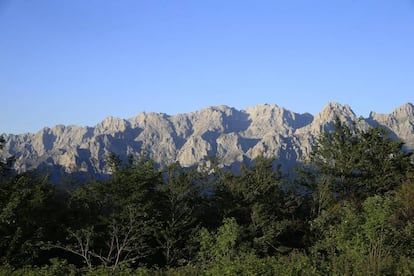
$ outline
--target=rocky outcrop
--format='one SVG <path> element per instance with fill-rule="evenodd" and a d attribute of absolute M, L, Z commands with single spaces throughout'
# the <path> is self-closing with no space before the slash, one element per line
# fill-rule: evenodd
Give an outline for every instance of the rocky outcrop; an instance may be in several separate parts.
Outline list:
<path fill-rule="evenodd" d="M 406 104 L 396 109 L 390 114 L 379 114 L 372 112 L 368 119 L 358 118 L 349 106 L 336 103 L 328 103 L 323 110 L 314 117 L 310 114 L 298 114 L 275 105 L 264 104 L 242 110 L 237 110 L 227 106 L 210 107 L 191 113 L 171 116 L 163 113 L 141 113 L 131 119 L 123 119 L 108 117 L 94 127 L 67 126 L 59 125 L 52 128 L 45 128 L 36 133 L 30 133 L 15 135 L 5 135 L 6 143 L 1 154 L 3 158 L 12 155 L 16 157 L 15 167 L 17 171 L 23 171 L 41 166 L 55 168 L 69 172 L 84 172 L 94 175 L 108 173 L 106 158 L 109 152 L 113 152 L 125 159 L 131 155 L 146 154 L 162 166 L 177 161 L 183 166 L 192 166 L 200 162 L 207 156 L 218 156 L 224 166 L 231 166 L 236 163 L 248 161 L 262 154 L 267 157 L 274 157 L 288 168 L 309 155 L 316 137 L 322 132 L 330 129 L 336 116 L 345 122 L 350 123 L 359 120 L 359 124 L 382 126 L 392 131 L 392 135 L 405 141 L 407 150 L 414 150 L 414 105 Z"/>
<path fill-rule="evenodd" d="M 408 150 L 414 149 L 414 107 L 412 103 L 407 103 L 397 108 L 390 114 L 380 114 L 373 112 L 371 112 L 367 120 L 370 124 L 375 125 L 384 126 L 393 132 L 394 135 L 402 140 L 406 143 L 405 146 Z"/>

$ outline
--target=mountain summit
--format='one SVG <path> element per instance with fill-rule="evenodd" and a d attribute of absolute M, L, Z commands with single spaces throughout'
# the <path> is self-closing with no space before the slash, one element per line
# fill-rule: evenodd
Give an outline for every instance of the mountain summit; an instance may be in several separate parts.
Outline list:
<path fill-rule="evenodd" d="M 300 114 L 285 109 L 276 105 L 262 104 L 241 111 L 224 105 L 209 107 L 190 113 L 171 116 L 163 113 L 141 113 L 134 117 L 126 120 L 113 117 L 108 117 L 94 127 L 67 126 L 59 125 L 52 128 L 44 128 L 36 133 L 5 135 L 6 143 L 1 157 L 16 156 L 15 169 L 20 172 L 39 167 L 59 169 L 68 173 L 77 172 L 85 172 L 96 175 L 109 173 L 105 160 L 108 153 L 113 152 L 125 159 L 131 155 L 138 155 L 144 152 L 157 163 L 162 166 L 177 161 L 183 166 L 192 166 L 200 162 L 207 156 L 218 156 L 224 166 L 232 166 L 238 163 L 247 162 L 262 154 L 266 157 L 274 157 L 287 167 L 294 165 L 309 154 L 312 147 L 312 143 L 321 131 L 329 129 L 336 117 L 349 123 L 358 119 L 350 106 L 337 103 L 328 103 L 323 110 L 314 117 L 308 113 Z M 372 111 L 369 118 L 361 119 L 368 125 L 382 126 L 391 130 L 392 134 L 406 142 L 406 150 L 414 150 L 414 106 L 409 103 L 396 108 L 391 114 L 378 114 Z"/>

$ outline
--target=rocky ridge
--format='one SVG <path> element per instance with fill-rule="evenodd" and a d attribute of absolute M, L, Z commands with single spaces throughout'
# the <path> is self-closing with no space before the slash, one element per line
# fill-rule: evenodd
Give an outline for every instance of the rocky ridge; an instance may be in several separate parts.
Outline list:
<path fill-rule="evenodd" d="M 314 116 L 308 113 L 299 114 L 275 105 L 264 104 L 242 110 L 238 110 L 227 106 L 216 106 L 185 114 L 169 115 L 162 113 L 141 113 L 130 119 L 123 119 L 108 117 L 94 127 L 67 126 L 59 125 L 52 128 L 44 128 L 36 133 L 28 133 L 16 135 L 4 135 L 6 143 L 1 156 L 2 158 L 12 155 L 16 156 L 15 169 L 20 172 L 39 167 L 59 169 L 68 173 L 83 172 L 96 175 L 109 173 L 105 160 L 109 152 L 113 152 L 126 159 L 130 155 L 138 155 L 144 152 L 157 163 L 162 166 L 177 161 L 184 167 L 196 165 L 207 156 L 216 156 L 220 158 L 222 165 L 230 167 L 242 162 L 247 162 L 261 154 L 267 157 L 275 157 L 281 163 L 288 167 L 296 164 L 310 153 L 313 142 L 320 132 L 329 129 L 336 116 L 346 122 L 360 120 L 361 124 L 383 126 L 392 131 L 392 135 L 405 141 L 407 150 L 414 150 L 414 106 L 409 103 L 402 105 L 389 114 L 378 114 L 372 111 L 368 119 L 358 118 L 349 106 L 336 103 L 328 103 L 322 111 Z"/>

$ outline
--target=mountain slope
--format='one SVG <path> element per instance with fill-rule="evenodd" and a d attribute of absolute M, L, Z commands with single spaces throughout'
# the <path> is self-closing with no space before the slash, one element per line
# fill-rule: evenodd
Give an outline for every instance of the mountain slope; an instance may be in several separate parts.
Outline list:
<path fill-rule="evenodd" d="M 182 166 L 191 166 L 197 164 L 207 156 L 219 156 L 224 166 L 231 166 L 241 162 L 246 162 L 261 154 L 267 157 L 274 157 L 287 167 L 291 166 L 308 155 L 311 150 L 313 142 L 321 131 L 329 129 L 336 117 L 349 123 L 358 119 L 350 106 L 336 103 L 328 103 L 323 110 L 314 117 L 309 114 L 298 114 L 275 105 L 264 104 L 242 110 L 238 110 L 225 106 L 210 107 L 191 113 L 171 116 L 163 113 L 141 113 L 127 120 L 112 117 L 108 117 L 94 127 L 67 126 L 59 125 L 52 128 L 45 128 L 36 133 L 30 133 L 15 135 L 5 135 L 6 143 L 1 157 L 16 155 L 15 168 L 21 172 L 32 168 L 45 167 L 58 168 L 66 172 L 86 172 L 94 175 L 109 173 L 105 161 L 108 152 L 113 152 L 125 159 L 130 155 L 138 155 L 144 152 L 162 166 L 178 160 Z M 361 119 L 363 124 L 383 126 L 391 130 L 393 135 L 405 141 L 407 150 L 414 150 L 414 106 L 409 103 L 396 108 L 391 114 L 379 114 L 372 112 L 368 119 Z"/>

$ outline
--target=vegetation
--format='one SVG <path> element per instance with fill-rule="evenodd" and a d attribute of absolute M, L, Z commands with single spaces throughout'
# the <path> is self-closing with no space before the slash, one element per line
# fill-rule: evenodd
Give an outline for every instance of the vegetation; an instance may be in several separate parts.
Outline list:
<path fill-rule="evenodd" d="M 152 161 L 142 157 L 132 158 L 125 164 L 115 155 L 109 156 L 108 163 L 112 170 L 111 180 L 79 182 L 72 188 L 57 188 L 50 184 L 47 177 L 35 172 L 17 174 L 9 169 L 11 160 L 0 162 L 0 274 L 17 275 L 264 275 L 378 275 L 387 274 L 414 275 L 414 167 L 410 155 L 402 151 L 403 142 L 392 140 L 384 129 L 376 128 L 365 129 L 356 124 L 349 126 L 336 120 L 333 131 L 323 133 L 316 142 L 311 158 L 298 169 L 298 177 L 291 179 L 282 175 L 280 167 L 274 166 L 275 160 L 258 157 L 250 168 L 242 164 L 240 175 L 218 168 L 215 158 L 209 158 L 210 167 L 184 169 L 175 163 L 162 170 L 157 169 Z"/>

